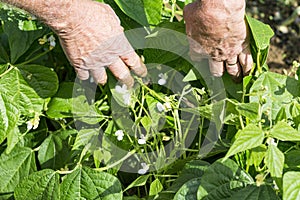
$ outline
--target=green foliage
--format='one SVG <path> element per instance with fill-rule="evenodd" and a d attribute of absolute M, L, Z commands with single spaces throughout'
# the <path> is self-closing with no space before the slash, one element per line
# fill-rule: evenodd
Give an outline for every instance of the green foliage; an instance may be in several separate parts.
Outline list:
<path fill-rule="evenodd" d="M 251 49 L 255 64 L 251 75 L 244 78 L 242 83 L 236 84 L 226 75 L 221 79 L 209 77 L 207 73 L 200 70 L 208 67 L 206 61 L 195 64 L 190 62 L 188 55 L 188 42 L 184 34 L 185 28 L 182 20 L 182 9 L 191 0 L 181 1 L 142 0 L 136 1 L 98 0 L 111 5 L 119 17 L 125 30 L 140 28 L 141 35 L 128 35 L 129 40 L 145 59 L 149 74 L 146 80 L 135 77 L 136 85 L 129 91 L 121 85 L 109 74 L 109 83 L 105 86 L 98 86 L 88 81 L 75 81 L 75 74 L 58 43 L 54 48 L 49 42 L 49 38 L 55 36 L 50 30 L 26 12 L 0 3 L 0 187 L 0 199 L 105 199 L 124 200 L 137 199 L 237 199 L 299 199 L 300 195 L 299 176 L 300 162 L 299 156 L 300 92 L 299 81 L 295 78 L 262 70 L 266 63 L 272 31 L 269 26 L 249 17 L 247 19 L 251 33 Z"/>

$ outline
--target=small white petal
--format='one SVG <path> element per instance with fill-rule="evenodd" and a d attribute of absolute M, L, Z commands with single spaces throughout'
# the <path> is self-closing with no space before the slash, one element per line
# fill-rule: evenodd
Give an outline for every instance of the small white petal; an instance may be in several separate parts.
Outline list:
<path fill-rule="evenodd" d="M 164 79 L 159 79 L 158 82 L 159 85 L 164 85 L 168 82 Z"/>
<path fill-rule="evenodd" d="M 121 86 L 117 85 L 115 88 L 116 92 L 121 93 L 119 94 L 123 94 L 125 92 L 123 91 Z"/>
<path fill-rule="evenodd" d="M 123 100 L 125 101 L 123 101 L 125 105 L 130 105 L 131 99 L 131 94 L 129 93 L 127 93 L 123 95 Z"/>
<path fill-rule="evenodd" d="M 27 130 L 31 130 L 33 127 L 33 125 L 31 121 L 26 122 L 27 124 Z"/>
<path fill-rule="evenodd" d="M 165 109 L 162 103 L 158 102 L 156 105 L 157 108 L 159 112 L 163 112 Z"/>
<path fill-rule="evenodd" d="M 117 130 L 115 133 L 116 136 L 124 136 L 124 134 L 123 130 Z"/>
<path fill-rule="evenodd" d="M 163 103 L 165 104 L 163 105 L 165 110 L 171 110 L 172 108 L 171 103 L 169 102 L 165 102 L 167 103 Z"/>
<path fill-rule="evenodd" d="M 56 46 L 56 42 L 55 41 L 51 41 L 50 44 L 50 46 L 55 47 Z"/>
<path fill-rule="evenodd" d="M 121 135 L 120 134 L 117 138 L 118 141 L 122 141 L 123 140 L 123 136 Z"/>
<path fill-rule="evenodd" d="M 147 173 L 148 169 L 149 171 L 149 166 L 145 163 L 141 163 L 142 169 L 140 169 L 138 170 L 138 174 L 142 174 L 142 175 Z"/>
<path fill-rule="evenodd" d="M 138 144 L 142 145 L 146 144 L 146 140 L 143 138 L 144 139 L 139 139 L 138 142 Z"/>
<path fill-rule="evenodd" d="M 147 170 L 143 169 L 139 169 L 138 172 L 138 174 L 143 175 L 147 173 Z"/>
<path fill-rule="evenodd" d="M 149 168 L 147 164 L 145 163 L 141 163 L 141 165 L 143 169 L 147 169 L 148 171 Z"/>

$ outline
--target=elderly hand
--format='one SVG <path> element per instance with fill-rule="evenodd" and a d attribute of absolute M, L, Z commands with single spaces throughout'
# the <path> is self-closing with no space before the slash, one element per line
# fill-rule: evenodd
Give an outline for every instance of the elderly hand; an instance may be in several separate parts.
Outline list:
<path fill-rule="evenodd" d="M 213 76 L 222 76 L 225 70 L 235 79 L 239 79 L 243 75 L 247 75 L 250 71 L 252 67 L 253 61 L 250 51 L 250 49 L 247 26 L 244 19 L 245 9 L 245 0 L 197 0 L 197 1 L 186 6 L 184 10 L 184 18 L 186 22 L 186 32 L 189 37 L 190 47 L 190 55 L 192 60 L 198 61 L 205 57 L 210 57 L 210 70 Z"/>
<path fill-rule="evenodd" d="M 130 87 L 133 85 L 134 81 L 130 73 L 130 69 L 136 74 L 142 77 L 147 75 L 147 69 L 139 57 L 134 51 L 124 34 L 118 18 L 109 5 L 92 1 L 74 1 L 68 12 L 68 16 L 63 20 L 47 18 L 43 17 L 46 24 L 53 28 L 59 37 L 62 46 L 69 60 L 74 67 L 77 74 L 80 79 L 84 80 L 88 79 L 90 73 L 96 82 L 103 85 L 107 82 L 106 66 L 118 80 Z"/>

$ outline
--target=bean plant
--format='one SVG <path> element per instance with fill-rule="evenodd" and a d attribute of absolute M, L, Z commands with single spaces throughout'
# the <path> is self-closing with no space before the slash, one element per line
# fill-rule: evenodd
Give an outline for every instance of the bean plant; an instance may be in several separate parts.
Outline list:
<path fill-rule="evenodd" d="M 300 83 L 297 78 L 299 64 L 294 64 L 295 77 L 278 74 L 270 72 L 266 63 L 270 42 L 273 32 L 270 27 L 248 16 L 245 17 L 251 33 L 251 52 L 255 63 L 249 76 L 244 77 L 240 83 L 236 83 L 226 74 L 221 78 L 212 77 L 209 73 L 207 60 L 194 62 L 189 59 L 189 46 L 182 17 L 183 7 L 192 0 L 172 0 L 168 1 L 154 0 L 103 0 L 113 8 L 119 17 L 128 39 L 147 66 L 149 75 L 145 78 L 135 77 L 135 86 L 129 89 L 110 74 L 106 86 L 97 86 L 92 79 L 84 81 L 77 79 L 72 67 L 67 60 L 55 34 L 33 16 L 21 10 L 4 4 L 0 4 L 0 175 L 0 199 L 26 200 L 31 199 L 64 199 L 68 200 L 83 199 L 127 200 L 136 199 L 234 199 L 295 200 L 300 198 L 300 149 L 299 145 L 300 137 Z"/>

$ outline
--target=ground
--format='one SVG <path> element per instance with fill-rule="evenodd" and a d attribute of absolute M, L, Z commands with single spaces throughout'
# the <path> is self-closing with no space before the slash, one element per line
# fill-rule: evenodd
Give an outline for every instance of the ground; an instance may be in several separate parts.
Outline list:
<path fill-rule="evenodd" d="M 247 0 L 247 13 L 256 18 L 270 25 L 274 31 L 275 35 L 271 41 L 271 45 L 269 53 L 268 61 L 267 61 L 271 71 L 274 71 L 280 73 L 286 73 L 291 70 L 293 65 L 293 61 L 297 61 L 300 62 L 300 15 L 294 18 L 290 24 L 286 25 L 282 25 L 286 19 L 288 19 L 293 13 L 298 8 L 300 12 L 300 7 L 298 7 L 300 3 L 299 0 Z"/>

